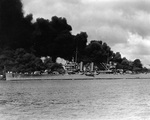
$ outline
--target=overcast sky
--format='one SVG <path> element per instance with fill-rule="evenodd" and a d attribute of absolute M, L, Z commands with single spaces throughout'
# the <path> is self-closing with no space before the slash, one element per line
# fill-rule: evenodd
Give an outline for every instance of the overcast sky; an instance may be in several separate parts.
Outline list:
<path fill-rule="evenodd" d="M 111 47 L 114 52 L 120 52 L 122 56 L 130 60 L 134 60 L 138 57 L 146 67 L 150 62 L 150 0 L 22 0 L 24 7 L 25 14 L 32 13 L 34 18 L 41 17 L 48 19 L 51 19 L 52 16 L 65 17 L 70 25 L 72 26 L 72 33 L 75 34 L 82 32 L 87 32 L 88 36 L 88 41 L 93 40 L 101 40 L 106 43 Z"/>

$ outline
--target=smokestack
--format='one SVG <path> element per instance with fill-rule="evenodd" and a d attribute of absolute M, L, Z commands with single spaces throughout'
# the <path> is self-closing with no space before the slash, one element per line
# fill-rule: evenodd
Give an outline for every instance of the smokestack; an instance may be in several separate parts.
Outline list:
<path fill-rule="evenodd" d="M 91 71 L 90 69 L 91 72 L 94 71 L 94 64 L 95 63 L 91 62 Z"/>
<path fill-rule="evenodd" d="M 80 62 L 80 71 L 83 71 L 83 62 Z"/>

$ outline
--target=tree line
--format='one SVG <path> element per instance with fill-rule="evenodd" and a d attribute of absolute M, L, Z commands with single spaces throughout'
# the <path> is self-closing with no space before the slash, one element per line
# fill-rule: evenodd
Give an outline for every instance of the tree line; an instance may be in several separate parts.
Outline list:
<path fill-rule="evenodd" d="M 67 22 L 67 19 L 62 17 L 52 16 L 51 20 L 42 18 L 38 18 L 34 21 L 32 13 L 25 16 L 23 9 L 22 10 L 23 6 L 20 0 L 1 0 L 0 3 L 0 66 L 1 70 L 5 69 L 11 71 L 22 72 L 40 70 L 46 69 L 46 65 L 48 65 L 47 61 L 45 65 L 39 57 L 45 56 L 49 56 L 53 59 L 49 60 L 50 64 L 52 70 L 53 66 L 57 66 L 56 68 L 61 66 L 55 64 L 57 56 L 63 58 L 67 60 L 72 60 L 72 58 L 76 58 L 76 62 L 84 61 L 84 63 L 93 62 L 98 65 L 103 62 L 103 63 L 107 63 L 110 61 L 117 63 L 117 68 L 120 68 L 130 70 L 142 70 L 144 69 L 140 60 L 138 59 L 131 61 L 127 60 L 126 58 L 122 58 L 120 52 L 114 53 L 111 49 L 106 43 L 100 40 L 93 40 L 87 45 L 87 40 L 88 36 L 86 32 L 81 32 L 75 35 L 71 34 L 72 28 Z"/>

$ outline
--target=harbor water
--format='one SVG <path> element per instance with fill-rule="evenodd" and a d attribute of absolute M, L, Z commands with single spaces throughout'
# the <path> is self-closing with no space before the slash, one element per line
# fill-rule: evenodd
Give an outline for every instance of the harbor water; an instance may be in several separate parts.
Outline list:
<path fill-rule="evenodd" d="M 115 79 L 117 80 L 109 79 L 104 79 L 106 80 L 100 79 L 102 80 L 44 80 L 22 81 L 0 81 L 0 120 L 150 120 L 150 79 Z"/>

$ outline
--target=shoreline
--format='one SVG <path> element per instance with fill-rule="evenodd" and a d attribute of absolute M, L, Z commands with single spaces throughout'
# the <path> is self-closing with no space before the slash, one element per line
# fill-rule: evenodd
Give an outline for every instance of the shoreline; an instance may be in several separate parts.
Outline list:
<path fill-rule="evenodd" d="M 150 79 L 150 73 L 145 74 L 143 73 L 139 74 L 102 74 L 91 76 L 81 75 L 77 74 L 69 75 L 47 75 L 35 76 L 31 76 L 17 77 L 13 77 L 9 75 L 6 75 L 6 81 L 15 81 L 30 80 L 99 80 L 103 79 L 107 80 L 114 79 Z"/>

